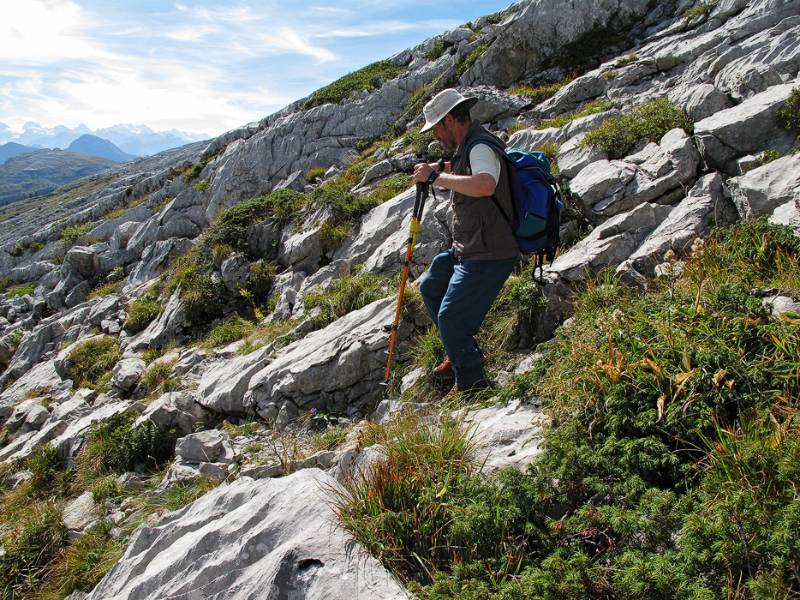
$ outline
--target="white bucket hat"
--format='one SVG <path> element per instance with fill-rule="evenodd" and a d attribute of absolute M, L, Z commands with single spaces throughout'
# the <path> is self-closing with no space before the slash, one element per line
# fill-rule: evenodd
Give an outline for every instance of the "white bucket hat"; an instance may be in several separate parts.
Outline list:
<path fill-rule="evenodd" d="M 421 132 L 427 131 L 433 128 L 435 124 L 442 120 L 450 111 L 458 105 L 464 102 L 468 103 L 468 109 L 478 102 L 478 98 L 462 96 L 456 89 L 448 88 L 438 93 L 424 106 L 423 111 L 426 121 L 425 125 L 422 127 Z"/>

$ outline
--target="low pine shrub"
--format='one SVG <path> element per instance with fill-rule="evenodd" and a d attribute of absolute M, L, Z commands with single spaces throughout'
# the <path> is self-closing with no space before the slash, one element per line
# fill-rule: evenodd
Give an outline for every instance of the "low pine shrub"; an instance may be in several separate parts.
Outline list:
<path fill-rule="evenodd" d="M 60 239 L 63 240 L 68 247 L 73 245 L 83 238 L 89 231 L 92 225 L 88 224 L 71 225 L 64 228 L 61 232 Z"/>
<path fill-rule="evenodd" d="M 211 330 L 203 341 L 205 347 L 212 348 L 232 343 L 243 338 L 254 328 L 255 324 L 240 317 L 235 314 Z"/>
<path fill-rule="evenodd" d="M 556 83 L 533 86 L 529 85 L 522 85 L 511 88 L 510 93 L 517 95 L 522 96 L 530 100 L 532 104 L 536 105 L 548 99 L 553 96 L 562 88 L 573 80 L 575 76 L 569 76 Z"/>
<path fill-rule="evenodd" d="M 425 599 L 590 598 L 789 598 L 799 595 L 800 548 L 795 532 L 800 520 L 796 488 L 800 472 L 800 425 L 796 384 L 800 371 L 800 322 L 790 314 L 776 319 L 763 305 L 760 290 L 778 289 L 796 297 L 800 294 L 800 240 L 790 229 L 758 220 L 715 231 L 704 243 L 696 243 L 680 278 L 652 283 L 648 292 L 629 289 L 605 274 L 577 296 L 572 323 L 550 342 L 531 373 L 514 383 L 516 395 L 538 397 L 548 421 L 540 444 L 541 453 L 526 472 L 507 471 L 493 479 L 477 478 L 474 471 L 420 459 L 421 473 L 393 455 L 393 438 L 406 438 L 366 431 L 362 444 L 384 443 L 388 459 L 371 482 L 353 483 L 339 513 L 356 538 L 410 583 L 414 596 Z M 399 445 L 416 449 L 418 457 L 432 454 L 424 440 Z M 506 290 L 513 296 L 529 296 L 523 282 Z M 442 455 L 452 445 L 437 440 Z"/>
<path fill-rule="evenodd" d="M 8 293 L 10 297 L 20 297 L 26 295 L 32 296 L 34 292 L 35 287 L 31 284 L 24 285 L 13 286 L 8 289 Z"/>
<path fill-rule="evenodd" d="M 800 134 L 800 87 L 793 88 L 789 96 L 783 105 L 779 110 L 777 114 L 778 120 L 782 127 L 790 131 Z"/>
<path fill-rule="evenodd" d="M 488 44 L 481 44 L 473 50 L 456 65 L 456 79 L 460 78 L 467 70 L 469 70 L 485 52 L 488 48 Z"/>
<path fill-rule="evenodd" d="M 598 127 L 587 134 L 581 142 L 585 146 L 595 146 L 601 148 L 612 159 L 623 158 L 631 152 L 638 142 L 645 140 L 657 143 L 664 134 L 673 128 L 681 128 L 691 133 L 691 126 L 681 109 L 673 104 L 666 97 L 649 101 L 636 107 L 629 112 L 620 116 L 607 119 Z"/>
<path fill-rule="evenodd" d="M 267 195 L 245 200 L 222 211 L 215 220 L 203 234 L 203 238 L 208 247 L 221 244 L 253 256 L 253 252 L 249 247 L 247 241 L 247 230 L 250 226 L 263 221 L 270 220 L 283 224 L 288 223 L 305 205 L 307 201 L 305 194 L 291 190 L 285 189 L 275 191 Z"/>
<path fill-rule="evenodd" d="M 86 438 L 86 442 L 79 455 L 77 463 L 77 471 L 84 481 L 90 481 L 98 477 L 113 473 L 122 473 L 143 467 L 152 470 L 157 470 L 174 456 L 174 449 L 178 434 L 174 427 L 164 431 L 159 430 L 149 421 L 135 428 L 132 425 L 137 415 L 129 413 L 120 413 L 104 421 L 93 424 Z"/>

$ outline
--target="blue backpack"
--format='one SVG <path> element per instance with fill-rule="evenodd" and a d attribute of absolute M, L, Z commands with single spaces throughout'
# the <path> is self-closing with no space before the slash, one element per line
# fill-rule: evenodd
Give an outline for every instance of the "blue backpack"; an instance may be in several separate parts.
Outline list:
<path fill-rule="evenodd" d="M 506 221 L 510 226 L 522 253 L 535 255 L 537 262 L 534 267 L 534 277 L 538 266 L 541 281 L 545 259 L 552 263 L 559 243 L 560 213 L 564 206 L 559 188 L 551 172 L 549 159 L 544 153 L 516 148 L 506 149 L 499 141 L 491 137 L 482 136 L 470 142 L 466 150 L 467 160 L 471 149 L 475 144 L 484 143 L 493 148 L 506 162 L 511 185 L 513 215 L 509 216 L 493 195 L 492 199 Z"/>

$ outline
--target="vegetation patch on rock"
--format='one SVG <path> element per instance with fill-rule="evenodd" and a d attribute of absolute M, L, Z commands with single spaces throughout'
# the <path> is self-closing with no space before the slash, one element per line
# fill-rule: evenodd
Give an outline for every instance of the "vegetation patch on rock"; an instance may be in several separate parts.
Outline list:
<path fill-rule="evenodd" d="M 360 542 L 411 583 L 412 593 L 423 599 L 589 598 L 698 599 L 725 597 L 786 598 L 799 594 L 800 545 L 796 543 L 800 446 L 797 387 L 800 365 L 797 344 L 800 320 L 771 315 L 758 291 L 778 288 L 796 297 L 800 294 L 800 241 L 790 230 L 758 220 L 716 231 L 687 258 L 682 277 L 656 283 L 646 294 L 626 287 L 604 274 L 578 297 L 573 322 L 550 344 L 532 372 L 514 379 L 515 392 L 539 397 L 547 418 L 542 452 L 526 472 L 506 471 L 493 480 L 475 476 L 462 455 L 449 453 L 464 446 L 442 437 L 414 443 L 421 449 L 411 462 L 402 460 L 410 433 L 397 432 L 380 439 L 388 459 L 373 479 L 354 482 L 340 505 L 340 517 Z"/>
<path fill-rule="evenodd" d="M 121 353 L 118 339 L 110 336 L 100 336 L 91 338 L 76 345 L 69 353 L 67 360 L 67 374 L 76 389 L 80 387 L 101 388 L 109 384 L 112 370 L 121 357 Z"/>
<path fill-rule="evenodd" d="M 302 105 L 302 109 L 306 110 L 327 103 L 337 104 L 349 97 L 354 93 L 364 90 L 369 91 L 375 90 L 383 81 L 392 79 L 405 72 L 407 68 L 399 66 L 388 60 L 384 60 L 373 63 L 346 75 L 314 92 Z"/>
<path fill-rule="evenodd" d="M 595 146 L 600 148 L 612 159 L 622 158 L 629 154 L 639 142 L 645 140 L 657 143 L 663 135 L 673 128 L 680 128 L 691 133 L 691 126 L 682 110 L 665 98 L 649 101 L 634 108 L 629 112 L 618 117 L 609 118 L 585 136 L 581 143 L 585 146 Z"/>

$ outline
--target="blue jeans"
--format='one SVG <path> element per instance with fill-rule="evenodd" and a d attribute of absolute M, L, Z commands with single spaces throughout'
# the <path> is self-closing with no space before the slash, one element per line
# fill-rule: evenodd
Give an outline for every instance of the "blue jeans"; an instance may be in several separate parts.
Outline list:
<path fill-rule="evenodd" d="M 420 282 L 420 289 L 427 311 L 440 333 L 445 350 L 453 365 L 457 386 L 466 390 L 485 377 L 479 348 L 475 338 L 488 311 L 517 263 L 517 258 L 498 260 L 456 260 L 453 248 L 436 256 Z"/>

